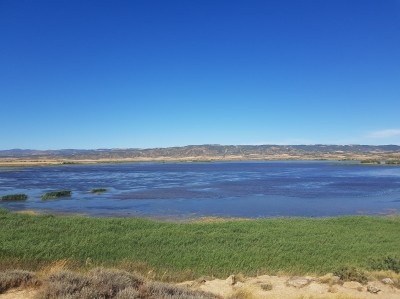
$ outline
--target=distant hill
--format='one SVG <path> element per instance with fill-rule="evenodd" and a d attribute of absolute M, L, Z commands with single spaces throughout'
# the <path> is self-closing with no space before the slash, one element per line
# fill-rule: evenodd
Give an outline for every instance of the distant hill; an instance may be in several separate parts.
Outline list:
<path fill-rule="evenodd" d="M 396 145 L 381 145 L 377 146 L 369 145 L 331 145 L 317 144 L 315 145 L 191 145 L 180 147 L 157 148 L 141 149 L 132 148 L 128 149 L 97 149 L 89 150 L 71 149 L 49 150 L 16 149 L 4 150 L 0 150 L 0 158 L 5 159 L 56 159 L 79 160 L 108 160 L 131 159 L 142 160 L 167 158 L 170 159 L 200 158 L 221 159 L 266 159 L 276 157 L 292 158 L 296 159 L 307 158 L 327 158 L 332 157 L 345 158 L 348 156 L 374 156 L 396 154 L 400 154 L 400 146 Z"/>

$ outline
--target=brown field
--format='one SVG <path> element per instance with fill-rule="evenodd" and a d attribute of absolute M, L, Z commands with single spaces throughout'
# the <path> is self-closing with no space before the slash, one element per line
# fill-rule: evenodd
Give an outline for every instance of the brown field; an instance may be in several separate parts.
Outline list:
<path fill-rule="evenodd" d="M 111 159 L 78 159 L 54 157 L 42 157 L 38 159 L 34 157 L 14 158 L 0 158 L 0 166 L 7 167 L 38 166 L 49 166 L 69 164 L 91 164 L 114 163 L 152 162 L 200 162 L 223 161 L 253 161 L 306 160 L 334 160 L 341 161 L 345 160 L 350 161 L 375 160 L 400 160 L 400 153 L 371 153 L 353 154 L 345 153 L 341 154 L 335 153 L 323 153 L 321 154 L 282 154 L 260 155 L 238 155 L 216 156 L 191 156 L 175 158 L 166 156 L 158 157 L 125 158 Z"/>

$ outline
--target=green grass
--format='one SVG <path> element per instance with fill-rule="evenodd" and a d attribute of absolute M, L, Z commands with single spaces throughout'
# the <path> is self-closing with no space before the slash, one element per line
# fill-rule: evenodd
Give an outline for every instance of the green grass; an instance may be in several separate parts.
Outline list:
<path fill-rule="evenodd" d="M 26 201 L 28 198 L 29 197 L 25 194 L 9 194 L 11 195 L 6 195 L 1 197 L 0 200 L 1 201 Z"/>
<path fill-rule="evenodd" d="M 57 198 L 66 197 L 70 197 L 72 192 L 68 190 L 58 190 L 60 191 L 56 191 L 48 192 L 41 196 L 42 200 L 57 199 Z"/>
<path fill-rule="evenodd" d="M 169 276 L 173 278 L 173 273 L 187 273 L 186 278 L 210 275 L 225 277 L 233 273 L 241 272 L 246 275 L 254 275 L 264 273 L 273 274 L 280 271 L 296 274 L 307 273 L 324 274 L 345 266 L 369 269 L 371 260 L 381 259 L 387 256 L 398 256 L 400 245 L 400 217 L 378 217 L 356 216 L 319 219 L 301 218 L 287 218 L 256 220 L 240 220 L 210 223 L 174 223 L 132 218 L 91 218 L 87 217 L 42 215 L 36 216 L 17 214 L 0 209 L 0 268 L 15 266 L 30 270 L 58 260 L 68 259 L 80 267 L 92 267 L 96 266 L 117 267 L 123 264 L 147 265 L 142 267 L 146 270 L 152 269 L 165 280 Z"/>

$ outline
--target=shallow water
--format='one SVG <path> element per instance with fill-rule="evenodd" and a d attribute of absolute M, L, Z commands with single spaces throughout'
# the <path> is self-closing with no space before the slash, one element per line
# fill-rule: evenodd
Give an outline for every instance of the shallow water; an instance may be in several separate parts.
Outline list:
<path fill-rule="evenodd" d="M 311 217 L 365 214 L 369 215 L 382 214 L 392 210 L 400 210 L 400 166 L 379 166 L 349 165 L 344 163 L 328 162 L 290 161 L 292 162 L 232 162 L 210 163 L 145 163 L 90 165 L 70 165 L 46 167 L 30 167 L 4 171 L 0 171 L 0 196 L 15 193 L 25 193 L 29 195 L 28 201 L 0 203 L 0 206 L 11 210 L 36 210 L 57 213 L 80 213 L 98 216 L 138 216 L 162 218 L 182 218 L 206 216 L 227 217 L 247 217 L 252 218 L 286 216 L 304 216 Z M 73 197 L 47 201 L 42 201 L 39 196 L 46 192 L 61 189 L 73 190 Z M 97 187 L 110 188 L 104 194 L 91 194 L 90 190 Z"/>

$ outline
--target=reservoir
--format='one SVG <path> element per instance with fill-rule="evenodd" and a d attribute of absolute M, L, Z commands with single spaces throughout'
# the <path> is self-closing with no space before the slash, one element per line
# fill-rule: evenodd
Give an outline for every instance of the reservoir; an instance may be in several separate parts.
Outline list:
<path fill-rule="evenodd" d="M 148 217 L 162 219 L 183 219 L 201 217 L 223 217 L 254 218 L 277 217 L 320 217 L 344 215 L 382 215 L 400 212 L 400 166 L 371 166 L 332 161 L 269 161 L 267 162 L 215 162 L 193 163 L 138 163 L 116 164 L 72 165 L 16 168 L 0 167 L 0 196 L 18 193 L 25 193 L 30 197 L 24 202 L 0 202 L 0 207 L 15 211 L 30 210 L 60 214 L 81 214 L 93 216 L 132 217 Z M 72 190 L 72 196 L 53 200 L 42 201 L 40 196 L 46 192 L 56 190 Z M 90 193 L 91 188 L 107 188 L 106 192 L 98 194 Z"/>

